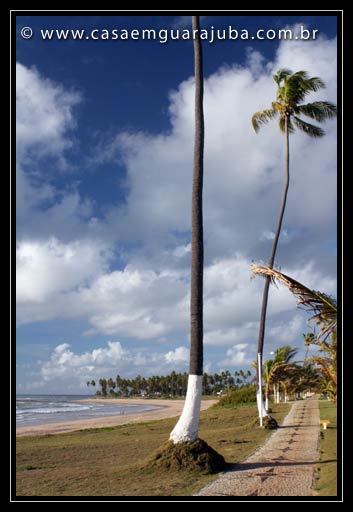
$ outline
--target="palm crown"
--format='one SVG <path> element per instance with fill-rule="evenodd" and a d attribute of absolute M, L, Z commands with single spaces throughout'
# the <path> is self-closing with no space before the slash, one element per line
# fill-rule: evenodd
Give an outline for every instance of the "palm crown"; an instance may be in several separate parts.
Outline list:
<path fill-rule="evenodd" d="M 279 115 L 279 127 L 282 132 L 285 132 L 285 121 L 287 116 L 288 128 L 288 132 L 293 133 L 296 127 L 311 137 L 323 137 L 324 131 L 319 127 L 302 120 L 298 115 L 303 115 L 316 121 L 320 122 L 333 117 L 338 113 L 335 105 L 327 101 L 319 101 L 311 103 L 301 104 L 305 98 L 310 92 L 314 92 L 326 87 L 322 79 L 315 77 L 309 78 L 306 71 L 299 71 L 295 73 L 288 69 L 280 69 L 273 77 L 278 87 L 276 101 L 272 102 L 272 107 L 255 113 L 252 118 L 252 126 L 257 133 L 261 126 Z"/>

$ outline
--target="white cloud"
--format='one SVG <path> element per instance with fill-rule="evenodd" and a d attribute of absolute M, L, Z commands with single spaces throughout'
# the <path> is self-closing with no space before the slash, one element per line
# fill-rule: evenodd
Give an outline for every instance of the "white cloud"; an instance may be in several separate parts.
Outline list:
<path fill-rule="evenodd" d="M 20 159 L 19 190 L 24 234 L 40 232 L 40 237 L 22 237 L 18 245 L 18 320 L 24 323 L 60 318 L 86 317 L 94 332 L 143 340 L 167 337 L 188 339 L 191 180 L 194 120 L 194 87 L 192 79 L 184 81 L 170 96 L 170 130 L 164 134 L 120 133 L 99 147 L 102 162 L 119 159 L 126 167 L 127 194 L 123 205 L 111 209 L 103 220 L 92 221 L 92 204 L 83 202 L 75 190 L 62 195 L 48 182 L 34 179 L 37 156 L 53 156 L 62 161 L 73 140 L 69 135 L 75 124 L 73 109 L 79 99 L 77 95 L 46 79 L 37 72 L 19 65 L 19 151 Z M 304 69 L 323 78 L 329 87 L 314 97 L 336 101 L 336 40 L 314 41 L 281 42 L 273 63 L 266 63 L 258 52 L 248 52 L 246 65 L 221 68 L 205 80 L 205 118 L 206 126 L 204 200 L 205 252 L 205 345 L 232 347 L 226 357 L 240 365 L 256 342 L 263 283 L 259 278 L 250 281 L 249 262 L 268 259 L 283 186 L 284 141 L 275 122 L 265 126 L 257 136 L 250 124 L 253 112 L 271 104 L 275 94 L 275 85 L 270 75 L 280 67 L 291 67 L 294 71 Z M 277 259 L 283 271 L 311 287 L 331 293 L 335 293 L 336 131 L 334 120 L 323 125 L 328 135 L 321 140 L 313 140 L 299 133 L 291 136 L 291 185 Z M 270 344 L 288 342 L 301 336 L 304 317 L 298 316 L 292 296 L 286 289 L 273 287 L 270 294 L 267 335 Z M 109 266 L 108 248 L 118 241 L 123 248 L 124 267 L 113 271 Z M 138 357 L 141 366 L 153 363 L 142 351 Z M 167 355 L 153 360 L 155 367 L 168 363 Z M 45 200 L 54 203 L 44 211 L 35 208 Z M 42 140 L 33 132 L 34 120 L 38 125 Z M 176 348 L 167 353 L 175 362 L 178 355 Z M 44 99 L 37 112 L 35 97 Z M 32 171 L 27 175 L 23 171 L 30 162 Z M 245 343 L 248 350 L 239 349 Z"/>
<path fill-rule="evenodd" d="M 36 68 L 29 68 L 17 62 L 16 67 L 16 212 L 17 238 L 50 236 L 65 237 L 80 234 L 87 229 L 84 222 L 91 216 L 92 204 L 87 200 L 82 200 L 76 190 L 76 184 L 70 185 L 69 189 L 58 189 L 53 184 L 53 178 L 58 171 L 66 170 L 71 167 L 67 156 L 70 149 L 75 145 L 74 132 L 77 125 L 74 113 L 75 108 L 82 100 L 81 93 L 65 88 L 60 84 L 43 77 Z"/>
<path fill-rule="evenodd" d="M 16 67 L 16 129 L 17 151 L 20 162 L 24 163 L 31 150 L 35 150 L 37 156 L 49 155 L 61 156 L 65 149 L 71 147 L 72 143 L 66 132 L 76 126 L 72 111 L 74 106 L 81 100 L 80 96 L 77 92 L 65 90 L 62 86 L 48 79 L 43 78 L 35 68 L 29 68 L 17 62 Z M 31 159 L 35 156 L 31 154 Z"/>
<path fill-rule="evenodd" d="M 219 362 L 219 366 L 226 366 L 227 368 L 243 366 L 244 367 L 251 363 L 251 356 L 249 359 L 249 353 L 248 344 L 237 344 L 227 350 L 225 359 Z"/>
<path fill-rule="evenodd" d="M 268 258 L 271 242 L 271 234 L 275 228 L 284 180 L 284 140 L 275 121 L 264 127 L 259 134 L 255 134 L 251 125 L 251 116 L 255 111 L 270 106 L 276 91 L 272 75 L 280 66 L 290 66 L 295 70 L 303 68 L 322 77 L 327 83 L 327 89 L 316 94 L 314 98 L 335 101 L 336 87 L 335 55 L 336 40 L 320 40 L 313 42 L 281 42 L 277 56 L 273 63 L 263 65 L 263 58 L 258 52 L 248 51 L 248 65 L 222 68 L 205 80 L 205 119 L 206 127 L 204 197 L 205 255 L 207 262 L 239 252 L 257 260 Z M 119 150 L 127 168 L 128 198 L 123 207 L 112 210 L 106 219 L 111 231 L 118 232 L 123 241 L 138 240 L 153 253 L 160 255 L 162 247 L 173 242 L 175 234 L 187 237 L 190 227 L 191 182 L 193 131 L 193 79 L 183 82 L 170 96 L 171 132 L 154 136 L 138 133 L 124 133 L 115 138 L 115 151 Z M 323 139 L 314 140 L 300 133 L 291 136 L 291 184 L 277 261 L 291 264 L 317 259 L 318 246 L 322 256 L 321 265 L 325 265 L 327 271 L 332 265 L 332 258 L 325 249 L 328 243 L 334 244 L 336 198 L 336 121 L 329 121 L 323 126 L 327 133 Z"/>
<path fill-rule="evenodd" d="M 103 348 L 95 349 L 91 352 L 86 352 L 80 355 L 76 354 L 70 350 L 70 344 L 64 343 L 56 346 L 50 358 L 50 360 L 42 363 L 40 372 L 44 380 L 47 381 L 67 376 L 72 377 L 76 374 L 79 377 L 85 377 L 97 372 L 101 368 L 110 368 L 115 367 L 119 368 L 123 364 L 130 361 L 131 357 L 128 352 L 124 350 L 119 342 L 108 341 L 107 348 Z"/>
<path fill-rule="evenodd" d="M 270 327 L 269 327 L 267 336 L 273 341 L 277 341 L 278 345 L 292 344 L 294 340 L 298 342 L 301 341 L 298 334 L 305 331 L 305 323 L 302 316 L 295 314 L 291 319 L 287 321 L 283 321 L 279 320 Z"/>
<path fill-rule="evenodd" d="M 100 275 L 106 261 L 91 243 L 87 245 L 65 245 L 54 242 L 42 245 L 21 245 L 18 257 L 18 323 L 25 323 L 57 317 L 72 318 L 85 315 L 93 328 L 86 334 L 99 333 L 136 338 L 141 340 L 160 339 L 169 335 L 173 340 L 176 332 L 189 341 L 189 278 L 177 271 L 155 271 L 139 269 L 130 265 L 120 271 L 109 272 Z M 227 346 L 237 343 L 256 343 L 258 319 L 264 282 L 260 278 L 251 279 L 249 261 L 239 256 L 205 267 L 205 346 Z M 298 340 L 297 332 L 304 332 L 303 316 L 299 319 L 294 298 L 285 287 L 271 287 L 268 311 L 269 324 L 267 332 L 267 342 L 287 343 Z M 334 291 L 334 279 L 322 276 L 311 264 L 300 269 L 288 268 L 282 270 L 315 289 Z M 81 268 L 78 262 L 86 262 Z M 179 350 L 174 357 L 183 353 Z"/>
<path fill-rule="evenodd" d="M 185 347 L 178 347 L 173 351 L 169 351 L 169 352 L 165 354 L 165 358 L 168 363 L 173 364 L 176 362 L 183 362 L 187 363 L 189 360 L 189 350 Z"/>
<path fill-rule="evenodd" d="M 78 286 L 83 286 L 106 269 L 107 253 L 98 248 L 90 241 L 73 242 L 68 244 L 60 243 L 55 237 L 45 242 L 37 242 L 31 241 L 19 243 L 16 252 L 16 266 L 17 270 L 16 281 L 16 294 L 18 303 L 29 302 L 37 303 L 47 301 L 50 296 L 71 290 Z"/>
<path fill-rule="evenodd" d="M 38 371 L 34 373 L 36 380 L 29 379 L 21 385 L 21 390 L 25 392 L 40 389 L 44 389 L 48 392 L 59 389 L 70 392 L 77 392 L 81 389 L 87 389 L 86 382 L 93 379 L 98 382 L 99 378 L 115 378 L 117 374 L 133 379 L 138 374 L 146 376 L 156 374 L 161 375 L 169 373 L 173 370 L 183 372 L 187 370 L 188 357 L 185 357 L 185 347 L 179 347 L 175 350 L 165 353 L 159 352 L 142 352 L 136 349 L 127 350 L 117 341 L 108 341 L 106 346 L 79 353 L 75 352 L 69 343 L 62 343 L 56 346 L 47 360 L 38 361 Z M 206 364 L 209 369 L 210 364 Z"/>

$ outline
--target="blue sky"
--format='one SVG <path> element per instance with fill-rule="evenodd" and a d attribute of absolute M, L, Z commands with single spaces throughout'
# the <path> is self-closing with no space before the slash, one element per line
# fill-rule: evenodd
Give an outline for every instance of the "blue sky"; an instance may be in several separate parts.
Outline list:
<path fill-rule="evenodd" d="M 188 310 L 190 239 L 190 198 L 193 138 L 193 53 L 191 41 L 170 41 L 164 45 L 156 41 L 42 41 L 40 29 L 182 29 L 189 27 L 187 16 L 17 16 L 17 123 L 17 376 L 18 392 L 85 392 L 85 380 L 118 374 L 129 376 L 188 371 Z M 284 141 L 275 122 L 254 135 L 250 121 L 252 112 L 269 106 L 276 92 L 271 75 L 281 67 L 307 71 L 324 79 L 328 87 L 315 97 L 336 102 L 336 18 L 332 16 L 204 16 L 201 27 L 247 29 L 252 35 L 257 29 L 276 30 L 284 28 L 318 30 L 316 41 L 247 40 L 204 42 L 206 140 L 205 145 L 205 369 L 210 372 L 247 368 L 255 357 L 262 282 L 250 279 L 249 263 L 267 260 L 281 195 L 284 159 Z M 312 140 L 299 133 L 291 137 L 291 190 L 277 260 L 283 271 L 314 288 L 336 294 L 336 121 L 325 123 L 326 136 L 321 140 Z M 271 289 L 265 354 L 286 343 L 302 348 L 302 333 L 308 331 L 307 316 L 296 309 L 294 300 L 285 289 Z M 35 36 L 27 40 L 21 38 L 20 29 L 31 26 Z"/>

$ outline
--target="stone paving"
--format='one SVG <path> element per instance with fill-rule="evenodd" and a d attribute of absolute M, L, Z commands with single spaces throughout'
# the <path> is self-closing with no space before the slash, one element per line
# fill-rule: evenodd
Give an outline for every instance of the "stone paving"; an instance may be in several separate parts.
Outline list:
<path fill-rule="evenodd" d="M 201 490 L 196 496 L 312 496 L 315 465 L 319 459 L 319 444 L 320 422 L 317 397 L 312 397 L 311 399 L 301 400 L 293 404 L 281 427 L 257 450 L 240 464 L 235 465 L 232 469 L 224 473 L 216 480 Z"/>

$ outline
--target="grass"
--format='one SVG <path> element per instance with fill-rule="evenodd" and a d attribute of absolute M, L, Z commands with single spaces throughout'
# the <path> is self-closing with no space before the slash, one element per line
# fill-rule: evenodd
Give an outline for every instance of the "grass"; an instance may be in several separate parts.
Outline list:
<path fill-rule="evenodd" d="M 89 429 L 63 434 L 17 438 L 17 496 L 190 496 L 217 477 L 217 475 L 206 475 L 199 471 L 187 471 L 174 468 L 168 469 L 154 466 L 148 462 L 155 451 L 168 440 L 169 435 L 176 422 L 176 418 L 95 429 Z M 229 465 L 238 462 L 266 440 L 270 432 L 257 426 L 257 409 L 255 405 L 248 405 L 232 409 L 228 408 L 212 407 L 201 413 L 200 429 L 199 436 L 223 456 Z M 273 416 L 281 423 L 290 406 L 286 404 L 278 404 L 273 407 Z"/>
<path fill-rule="evenodd" d="M 320 419 L 326 419 L 330 420 L 330 424 L 325 431 L 321 426 L 320 441 L 320 462 L 317 468 L 315 490 L 317 495 L 324 496 L 337 496 L 337 412 L 336 403 L 329 401 L 319 401 Z"/>

